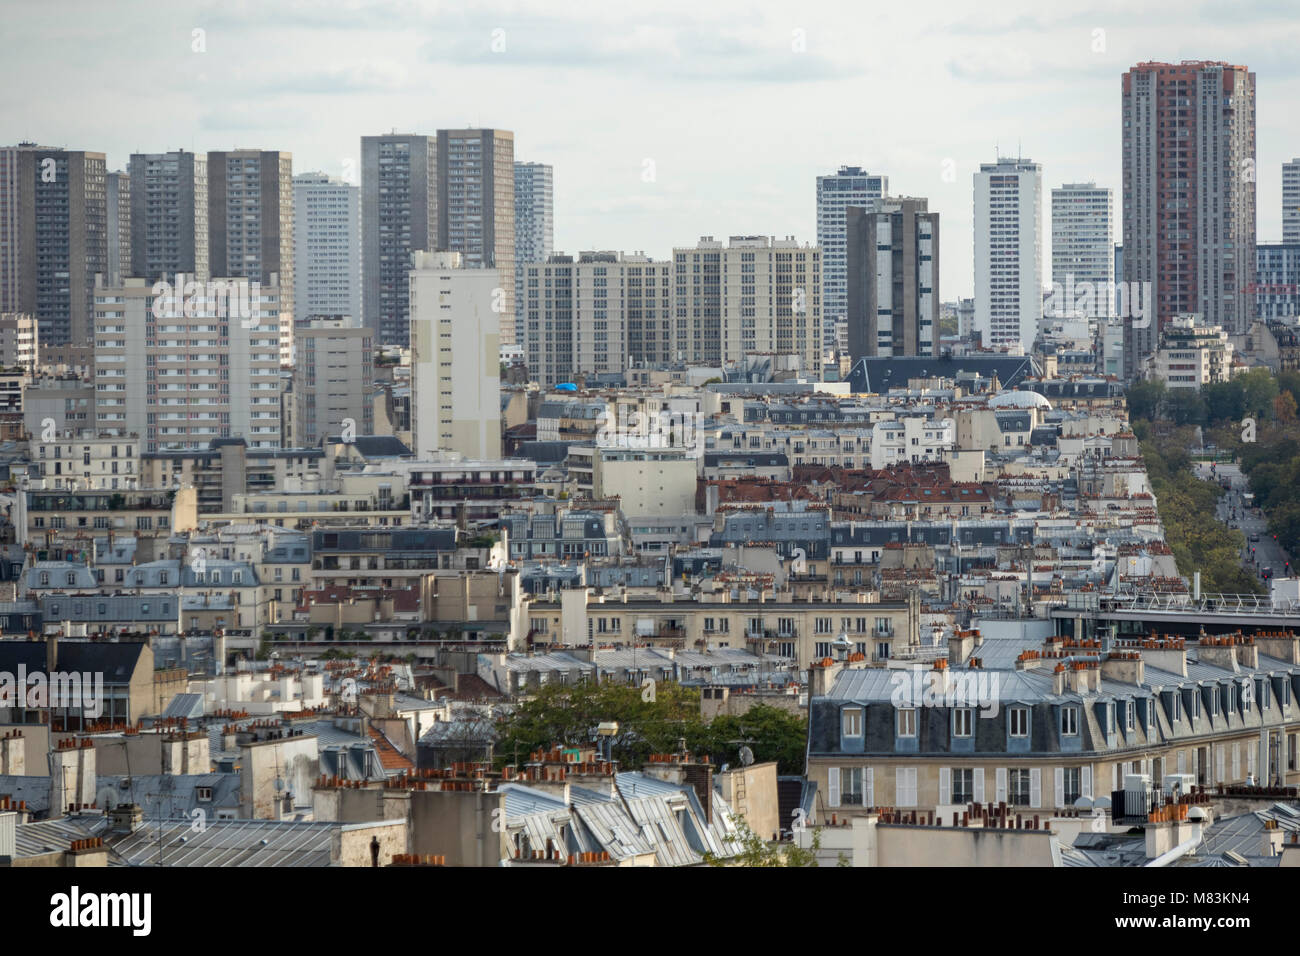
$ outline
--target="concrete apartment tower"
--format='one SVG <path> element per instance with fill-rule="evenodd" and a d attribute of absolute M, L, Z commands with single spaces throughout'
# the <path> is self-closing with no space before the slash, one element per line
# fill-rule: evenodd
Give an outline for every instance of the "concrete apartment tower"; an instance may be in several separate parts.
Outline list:
<path fill-rule="evenodd" d="M 515 198 L 514 193 L 514 133 L 504 130 L 467 128 L 439 130 L 437 151 L 438 225 L 438 251 L 460 252 L 464 269 L 485 268 L 497 270 L 499 276 L 498 308 L 505 317 L 514 317 Z M 515 324 L 508 319 L 500 325 L 500 341 L 503 346 L 515 346 Z"/>
<path fill-rule="evenodd" d="M 138 434 L 145 452 L 208 448 L 218 438 L 243 437 L 250 448 L 278 448 L 281 444 L 281 300 L 279 287 L 263 282 L 258 302 L 248 304 L 255 318 L 241 319 L 243 308 L 234 309 L 202 293 L 186 294 L 185 300 L 153 295 L 153 279 L 125 278 L 121 287 L 96 289 L 94 373 L 97 426 L 101 432 L 117 435 Z M 184 290 L 169 279 L 179 296 Z"/>
<path fill-rule="evenodd" d="M 524 266 L 545 263 L 554 251 L 553 194 L 553 166 L 531 162 L 514 162 L 515 228 L 515 343 L 523 349 L 527 341 L 527 334 L 524 303 L 525 299 Z"/>
<path fill-rule="evenodd" d="M 727 244 L 704 236 L 695 247 L 674 248 L 673 258 L 675 274 L 673 354 L 679 360 L 729 367 L 743 366 L 752 356 L 796 357 L 804 374 L 820 378 L 822 365 L 821 248 L 797 243 L 793 237 L 731 236 Z"/>
<path fill-rule="evenodd" d="M 1115 253 L 1113 230 L 1113 195 L 1110 189 L 1089 182 L 1063 185 L 1052 190 L 1051 198 L 1052 248 L 1052 284 L 1067 288 L 1087 282 L 1099 291 L 1108 290 L 1116 278 L 1114 271 Z M 1109 314 L 1111 306 L 1107 303 L 1104 314 Z M 1105 303 L 1112 302 L 1107 291 Z"/>
<path fill-rule="evenodd" d="M 292 155 L 287 151 L 240 149 L 207 152 L 209 264 L 212 277 L 246 279 L 279 289 L 280 361 L 285 366 L 293 364 L 294 226 Z"/>
<path fill-rule="evenodd" d="M 1283 164 L 1282 171 L 1282 200 L 1283 242 L 1291 244 L 1300 243 L 1300 157 Z"/>
<path fill-rule="evenodd" d="M 1256 139 L 1255 76 L 1246 67 L 1211 61 L 1184 61 L 1179 64 L 1152 62 L 1139 63 L 1122 76 L 1122 117 L 1124 282 L 1149 284 L 1152 302 L 1144 318 L 1125 322 L 1125 378 L 1135 379 L 1156 347 L 1160 328 L 1172 318 L 1196 313 L 1204 325 L 1222 327 L 1229 335 L 1245 333 L 1253 317 L 1254 297 L 1245 290 L 1254 282 L 1256 230 Z"/>
<path fill-rule="evenodd" d="M 131 268 L 127 275 L 158 281 L 164 279 L 170 282 L 178 272 L 205 280 L 209 277 L 208 177 L 207 156 L 176 149 L 167 153 L 131 154 L 128 167 L 131 184 L 132 223 Z"/>
<path fill-rule="evenodd" d="M 1042 165 L 1023 158 L 999 158 L 996 163 L 983 164 L 974 175 L 974 252 L 975 328 L 984 347 L 1022 346 L 1026 353 L 1032 349 L 1042 314 L 1043 247 L 1042 236 Z"/>
<path fill-rule="evenodd" d="M 857 166 L 842 166 L 836 173 L 816 177 L 816 198 L 817 243 L 823 251 L 822 272 L 822 308 L 825 345 L 832 348 L 835 344 L 838 327 L 845 322 L 848 313 L 847 290 L 848 277 L 847 256 L 847 209 L 851 207 L 864 208 L 873 200 L 885 197 L 888 193 L 888 177 L 869 173 Z"/>
<path fill-rule="evenodd" d="M 501 457 L 499 332 L 504 314 L 508 320 L 514 314 L 498 312 L 500 280 L 499 269 L 467 268 L 459 252 L 416 252 L 410 277 L 411 325 L 411 430 L 415 453 L 423 459 L 454 452 L 468 459 L 493 459 Z"/>
<path fill-rule="evenodd" d="M 437 136 L 396 134 L 361 137 L 362 275 L 362 322 L 375 331 L 379 345 L 406 347 L 409 343 L 409 275 L 414 251 L 433 251 L 437 245 Z"/>
<path fill-rule="evenodd" d="M 95 275 L 109 273 L 108 242 L 107 175 L 104 153 L 48 148 L 26 143 L 0 149 L 0 311 L 32 314 L 38 321 L 42 346 L 72 345 L 86 348 L 91 345 Z"/>
<path fill-rule="evenodd" d="M 312 317 L 345 317 L 358 329 L 362 324 L 361 217 L 360 187 L 321 172 L 308 172 L 294 176 L 294 297 L 295 323 L 301 323 Z"/>
<path fill-rule="evenodd" d="M 926 198 L 890 198 L 871 200 L 866 207 L 851 206 L 846 210 L 847 296 L 848 348 L 853 361 L 866 356 L 934 356 L 939 324 L 939 214 L 928 211 Z"/>
<path fill-rule="evenodd" d="M 588 251 L 576 257 L 553 253 L 544 264 L 525 264 L 519 293 L 527 318 L 525 345 L 530 378 L 546 386 L 575 381 L 579 375 L 624 371 L 631 362 L 632 368 L 672 361 L 670 280 L 672 263 L 652 261 L 648 256 L 610 251 Z"/>
<path fill-rule="evenodd" d="M 374 430 L 372 400 L 374 339 L 372 330 L 338 319 L 315 318 L 297 325 L 296 336 L 298 359 L 294 372 L 294 443 L 301 447 L 316 447 L 325 436 L 340 436 L 350 429 L 354 435 L 371 435 Z"/>

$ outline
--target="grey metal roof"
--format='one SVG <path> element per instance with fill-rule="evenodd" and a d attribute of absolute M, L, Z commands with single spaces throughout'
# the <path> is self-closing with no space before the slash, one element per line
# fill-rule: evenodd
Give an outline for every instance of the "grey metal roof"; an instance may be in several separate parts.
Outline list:
<path fill-rule="evenodd" d="M 34 822 L 18 825 L 15 829 L 15 858 L 38 856 L 52 852 L 68 852 L 72 841 L 103 835 L 108 827 L 108 819 L 101 814 L 79 815 L 52 820 Z M 120 856 L 110 845 L 108 862 L 110 866 L 124 865 Z"/>
<path fill-rule="evenodd" d="M 194 832 L 191 820 L 166 820 L 159 826 L 145 826 L 113 843 L 113 849 L 131 866 L 158 866 L 160 854 L 163 866 L 246 867 L 317 867 L 330 865 L 331 834 L 339 824 L 296 821 L 239 820 L 209 820 L 202 832 Z"/>
<path fill-rule="evenodd" d="M 204 711 L 203 694 L 185 693 L 176 694 L 162 714 L 163 719 L 182 717 L 188 719 L 201 717 Z"/>

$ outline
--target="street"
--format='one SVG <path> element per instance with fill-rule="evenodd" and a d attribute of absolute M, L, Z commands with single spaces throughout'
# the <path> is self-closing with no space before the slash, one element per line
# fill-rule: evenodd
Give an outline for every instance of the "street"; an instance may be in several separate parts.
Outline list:
<path fill-rule="evenodd" d="M 1267 530 L 1267 521 L 1258 508 L 1246 508 L 1242 496 L 1249 491 L 1248 481 L 1235 463 L 1221 463 L 1197 462 L 1194 466 L 1197 476 L 1208 481 L 1229 480 L 1230 486 L 1218 501 L 1216 517 L 1231 527 L 1240 529 L 1246 537 L 1243 565 L 1252 569 L 1260 579 L 1264 580 L 1263 569 L 1271 569 L 1270 578 L 1290 577 L 1292 573 L 1289 563 L 1290 557 Z M 1252 535 L 1258 535 L 1258 541 L 1250 541 Z"/>

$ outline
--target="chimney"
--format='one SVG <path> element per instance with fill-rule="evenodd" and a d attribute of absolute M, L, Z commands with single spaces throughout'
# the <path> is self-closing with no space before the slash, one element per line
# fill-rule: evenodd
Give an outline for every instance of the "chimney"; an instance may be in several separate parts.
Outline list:
<path fill-rule="evenodd" d="M 1300 639 L 1293 631 L 1261 632 L 1254 633 L 1255 645 L 1260 651 L 1268 656 L 1280 659 L 1290 664 L 1300 664 Z"/>
<path fill-rule="evenodd" d="M 1169 821 L 1147 822 L 1144 827 L 1145 835 L 1145 849 L 1147 860 L 1154 860 L 1174 848 L 1173 835 L 1173 823 Z"/>
<path fill-rule="evenodd" d="M 1265 820 L 1262 838 L 1261 855 L 1267 857 L 1276 857 L 1281 855 L 1284 842 L 1284 832 L 1278 825 L 1276 820 Z"/>
<path fill-rule="evenodd" d="M 960 666 L 965 662 L 975 646 L 975 637 L 977 632 L 954 629 L 948 640 L 948 659 L 955 666 Z"/>
<path fill-rule="evenodd" d="M 1129 684 L 1143 684 L 1145 679 L 1145 665 L 1141 654 L 1136 651 L 1111 651 L 1103 660 L 1101 666 L 1101 676 L 1106 679 Z"/>
<path fill-rule="evenodd" d="M 809 698 L 826 697 L 834 683 L 835 679 L 843 668 L 842 664 L 833 661 L 827 666 L 822 666 L 821 661 L 814 661 L 809 668 Z"/>
<path fill-rule="evenodd" d="M 109 812 L 110 822 L 110 828 L 114 833 L 125 834 L 130 834 L 143 824 L 143 811 L 137 804 L 119 804 Z"/>

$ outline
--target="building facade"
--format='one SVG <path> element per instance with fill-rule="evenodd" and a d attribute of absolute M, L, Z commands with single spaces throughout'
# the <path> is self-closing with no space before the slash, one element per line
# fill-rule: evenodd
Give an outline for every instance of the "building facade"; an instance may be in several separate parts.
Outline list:
<path fill-rule="evenodd" d="M 854 206 L 847 209 L 848 349 L 853 360 L 866 356 L 934 355 L 939 322 L 939 215 L 928 211 L 926 199 L 892 198 L 872 201 L 864 208 Z"/>
<path fill-rule="evenodd" d="M 107 172 L 104 153 L 46 148 L 29 143 L 0 150 L 0 178 L 5 193 L 0 201 L 0 277 L 5 288 L 0 309 L 32 314 L 40 325 L 41 339 L 47 345 L 89 345 L 92 331 L 92 304 L 96 274 L 108 273 Z"/>
<path fill-rule="evenodd" d="M 363 286 L 362 321 L 375 330 L 380 344 L 406 347 L 409 343 L 409 274 L 414 250 L 434 250 L 437 240 L 437 140 L 435 136 L 395 134 L 361 137 L 362 186 L 362 280 Z"/>
<path fill-rule="evenodd" d="M 285 366 L 293 364 L 294 270 L 294 206 L 291 153 L 283 151 L 246 150 L 211 151 L 207 154 L 209 210 L 209 265 L 212 276 L 249 279 L 267 287 L 277 287 L 280 361 Z"/>
<path fill-rule="evenodd" d="M 744 365 L 748 356 L 796 356 L 808 374 L 820 373 L 822 348 L 821 248 L 797 243 L 793 237 L 778 239 L 762 236 L 731 236 L 727 245 L 706 235 L 693 247 L 678 247 L 673 250 L 673 329 L 672 350 L 677 360 L 723 367 Z"/>
<path fill-rule="evenodd" d="M 1300 243 L 1300 157 L 1283 164 L 1282 171 L 1282 199 L 1283 243 Z"/>
<path fill-rule="evenodd" d="M 985 347 L 1022 346 L 1026 352 L 1032 348 L 1042 310 L 1042 252 L 1041 165 L 1022 158 L 1001 158 L 995 163 L 983 164 L 974 176 L 974 251 L 975 329 Z"/>
<path fill-rule="evenodd" d="M 312 317 L 345 316 L 358 328 L 362 322 L 361 227 L 360 187 L 321 172 L 310 172 L 294 176 L 294 297 L 295 323 Z"/>
<path fill-rule="evenodd" d="M 128 166 L 131 183 L 132 222 L 131 268 L 125 275 L 156 280 L 182 273 L 205 279 L 209 276 L 208 191 L 207 156 L 176 149 L 166 153 L 132 154 Z"/>
<path fill-rule="evenodd" d="M 653 261 L 644 255 L 608 251 L 582 253 L 577 257 L 554 253 L 545 263 L 520 266 L 522 283 L 518 291 L 525 311 L 525 356 L 532 379 L 546 386 L 571 382 L 580 376 L 608 372 L 619 373 L 630 367 L 669 362 L 674 354 L 671 347 L 670 263 Z"/>
<path fill-rule="evenodd" d="M 554 251 L 553 194 L 553 166 L 532 162 L 514 162 L 515 228 L 515 288 L 516 344 L 525 348 L 527 343 L 525 296 L 525 278 L 523 271 L 525 265 L 545 263 Z"/>
<path fill-rule="evenodd" d="M 505 130 L 467 128 L 438 130 L 437 173 L 438 250 L 461 253 L 464 269 L 484 268 L 496 270 L 502 295 L 502 315 L 514 316 L 515 232 L 514 135 Z M 500 345 L 515 345 L 514 322 L 500 322 Z"/>
<path fill-rule="evenodd" d="M 354 435 L 371 435 L 374 428 L 372 399 L 374 337 L 372 329 L 355 327 L 340 320 L 314 319 L 298 326 L 296 332 L 298 360 L 295 370 L 294 396 L 297 406 L 294 421 L 294 444 L 303 447 L 315 447 L 325 436 L 339 436 L 349 432 Z"/>
<path fill-rule="evenodd" d="M 837 326 L 848 318 L 847 208 L 865 207 L 873 200 L 885 197 L 888 193 L 888 176 L 870 174 L 857 166 L 842 166 L 836 173 L 817 177 L 816 213 L 817 225 L 817 242 L 823 253 L 822 272 L 822 304 L 824 335 L 827 345 L 834 345 Z"/>
<path fill-rule="evenodd" d="M 1051 191 L 1052 242 L 1052 285 L 1063 290 L 1079 287 L 1081 283 L 1089 283 L 1092 306 L 1085 310 L 1089 316 L 1107 316 L 1111 312 L 1113 300 L 1111 289 L 1116 278 L 1113 236 L 1113 195 L 1110 189 L 1089 182 L 1063 185 Z M 1055 300 L 1054 315 L 1072 314 L 1077 299 L 1073 301 Z"/>
<path fill-rule="evenodd" d="M 252 448 L 275 448 L 281 446 L 280 291 L 275 285 L 261 285 L 257 299 L 250 302 L 253 319 L 240 318 L 221 296 L 201 294 L 155 304 L 154 286 L 144 279 L 128 278 L 121 287 L 95 290 L 95 364 L 96 414 L 99 431 L 116 435 L 139 434 L 145 452 L 207 448 L 217 438 L 243 437 Z"/>
<path fill-rule="evenodd" d="M 1185 61 L 1178 64 L 1151 62 L 1139 63 L 1123 75 L 1123 211 L 1124 281 L 1149 288 L 1152 305 L 1146 321 L 1125 324 L 1126 377 L 1137 377 L 1144 360 L 1156 347 L 1160 327 L 1172 317 L 1198 313 L 1207 325 L 1219 325 L 1230 334 L 1245 333 L 1253 316 L 1254 301 L 1243 289 L 1253 281 L 1256 233 L 1255 136 L 1255 77 L 1246 67 L 1210 61 Z"/>
<path fill-rule="evenodd" d="M 439 453 L 454 452 L 471 459 L 501 458 L 499 331 L 501 316 L 513 313 L 498 311 L 500 282 L 499 270 L 466 267 L 459 253 L 417 253 L 411 277 L 411 427 L 414 450 L 419 458 L 433 458 Z"/>

